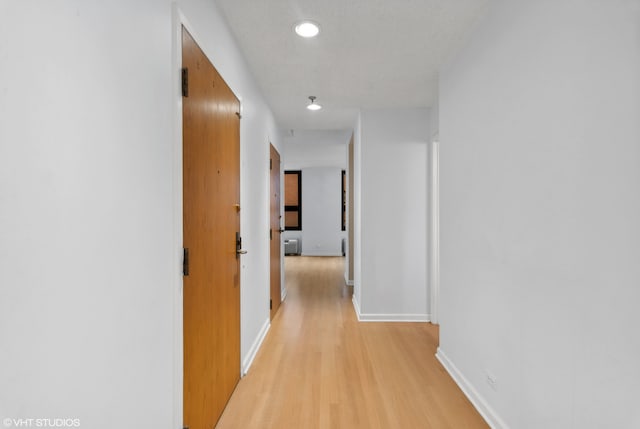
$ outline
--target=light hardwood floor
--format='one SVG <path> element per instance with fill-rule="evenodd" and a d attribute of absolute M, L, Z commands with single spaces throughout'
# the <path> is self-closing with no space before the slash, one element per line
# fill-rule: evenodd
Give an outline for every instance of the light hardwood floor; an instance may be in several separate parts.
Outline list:
<path fill-rule="evenodd" d="M 285 262 L 287 297 L 273 321 L 271 328 L 248 374 L 239 383 L 218 424 L 219 429 L 237 428 L 248 429 L 367 428 L 401 429 L 428 428 L 488 428 L 486 424 L 434 356 L 438 342 L 438 327 L 425 323 L 358 322 L 351 301 L 351 288 L 344 285 L 344 259 L 339 257 L 286 257 Z"/>

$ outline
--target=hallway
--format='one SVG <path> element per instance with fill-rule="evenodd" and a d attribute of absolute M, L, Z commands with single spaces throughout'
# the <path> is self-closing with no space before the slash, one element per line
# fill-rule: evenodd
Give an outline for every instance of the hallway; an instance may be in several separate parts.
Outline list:
<path fill-rule="evenodd" d="M 344 259 L 340 257 L 286 257 L 285 262 L 287 295 L 247 376 L 241 380 L 218 424 L 217 428 L 278 429 L 317 428 L 378 428 L 382 429 L 405 428 L 487 428 L 484 421 L 434 357 L 438 342 L 438 328 L 430 324 L 410 323 L 357 322 L 351 299 L 351 288 L 344 286 Z"/>

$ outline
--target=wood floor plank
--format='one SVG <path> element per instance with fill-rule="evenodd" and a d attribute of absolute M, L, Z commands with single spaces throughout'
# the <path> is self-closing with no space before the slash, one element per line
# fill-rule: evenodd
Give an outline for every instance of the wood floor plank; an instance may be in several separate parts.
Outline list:
<path fill-rule="evenodd" d="M 435 358 L 438 341 L 438 327 L 427 323 L 358 322 L 351 301 L 352 290 L 344 284 L 344 257 L 286 257 L 285 264 L 287 295 L 247 376 L 240 381 L 216 428 L 275 429 L 321 428 L 370 429 L 414 428 L 435 429 L 473 429 L 489 427 Z"/>

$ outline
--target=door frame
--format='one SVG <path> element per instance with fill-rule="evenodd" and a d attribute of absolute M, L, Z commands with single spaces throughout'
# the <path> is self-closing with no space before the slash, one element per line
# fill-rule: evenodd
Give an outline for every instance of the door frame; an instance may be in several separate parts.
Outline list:
<path fill-rule="evenodd" d="M 182 274 L 183 252 L 183 122 L 183 102 L 181 82 L 182 56 L 182 26 L 186 29 L 206 54 L 208 50 L 202 38 L 175 1 L 172 5 L 172 45 L 171 64 L 173 119 L 173 162 L 171 167 L 172 189 L 172 213 L 173 217 L 172 246 L 172 252 L 167 256 L 171 264 L 172 279 L 170 292 L 172 297 L 173 307 L 172 327 L 173 335 L 173 407 L 173 427 L 183 427 L 183 421 L 183 305 L 183 278 Z M 243 98 L 234 92 L 240 104 L 240 115 L 243 111 Z M 240 164 L 241 196 L 242 200 L 242 164 Z M 240 212 L 240 227 L 242 231 L 243 219 L 242 212 Z M 242 286 L 242 272 L 240 268 L 240 289 Z M 240 365 L 240 377 L 243 377 L 241 360 Z M 242 297 L 239 305 L 242 313 Z M 239 151 L 242 157 L 242 145 Z"/>
<path fill-rule="evenodd" d="M 355 259 L 355 223 L 354 210 L 355 196 L 354 192 L 355 184 L 355 174 L 354 170 L 355 160 L 354 154 L 355 146 L 354 138 L 356 133 L 352 133 L 347 148 L 347 235 L 347 252 L 345 274 L 345 281 L 348 286 L 354 286 L 355 271 L 354 267 Z"/>
<path fill-rule="evenodd" d="M 440 176 L 439 171 L 439 154 L 440 148 L 439 135 L 435 134 L 432 138 L 429 151 L 430 155 L 430 168 L 431 172 L 429 193 L 430 197 L 429 235 L 430 235 L 429 263 L 430 271 L 429 283 L 430 295 L 430 319 L 432 324 L 439 324 L 439 306 L 440 284 L 440 223 L 439 219 L 440 207 L 440 198 L 439 194 L 440 188 L 439 180 Z"/>

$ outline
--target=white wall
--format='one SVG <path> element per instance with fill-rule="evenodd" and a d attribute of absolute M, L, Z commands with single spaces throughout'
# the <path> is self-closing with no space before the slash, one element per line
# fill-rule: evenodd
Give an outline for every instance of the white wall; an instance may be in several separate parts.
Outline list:
<path fill-rule="evenodd" d="M 302 245 L 302 254 L 308 256 L 342 256 L 342 239 L 346 237 L 346 232 L 341 230 L 341 171 L 346 169 L 347 157 L 347 146 L 352 130 L 296 130 L 293 135 L 284 135 L 284 164 L 286 170 L 302 170 L 302 231 L 284 231 L 283 239 L 300 238 Z"/>
<path fill-rule="evenodd" d="M 311 157 L 307 154 L 307 150 L 320 149 L 327 146 L 346 145 L 349 141 L 352 134 L 352 129 L 337 129 L 335 130 L 287 130 L 281 131 L 283 135 L 283 142 L 286 147 L 291 162 L 301 162 L 310 163 L 310 166 L 336 165 L 341 165 L 346 161 L 341 155 L 337 159 L 335 151 L 319 151 L 320 159 Z"/>
<path fill-rule="evenodd" d="M 441 359 L 456 367 L 476 396 L 497 427 L 527 428 L 640 428 L 640 412 L 636 404 L 640 394 L 640 313 L 636 310 L 640 297 L 640 191 L 640 2 L 636 0 L 588 1 L 573 0 L 524 2 L 496 1 L 459 56 L 441 74 L 440 96 L 441 186 Z M 487 384 L 485 370 L 496 380 L 495 390 Z"/>
<path fill-rule="evenodd" d="M 180 274 L 181 220 L 179 127 L 178 66 L 175 43 L 177 34 L 170 1 L 115 2 L 1 2 L 0 11 L 0 237 L 0 418 L 78 417 L 83 427 L 110 429 L 119 425 L 146 428 L 181 428 L 181 281 Z M 179 4 L 197 40 L 243 103 L 241 146 L 242 156 L 242 224 L 245 247 L 249 250 L 242 267 L 242 357 L 246 358 L 268 319 L 268 140 L 280 145 L 274 121 L 214 4 L 206 0 L 185 0 Z"/>
<path fill-rule="evenodd" d="M 342 239 L 346 237 L 346 233 L 341 228 L 341 192 L 342 168 L 316 167 L 302 169 L 302 202 L 303 206 L 302 217 L 302 254 L 308 256 L 342 256 Z"/>
<path fill-rule="evenodd" d="M 79 418 L 82 427 L 107 429 L 119 426 L 173 428 L 173 279 L 178 273 L 173 248 L 171 7 L 169 1 L 105 2 L 60 1 L 56 2 L 0 2 L 0 289 L 0 417 L 5 418 Z"/>
<path fill-rule="evenodd" d="M 320 167 L 338 167 L 341 169 L 346 169 L 346 143 L 335 143 L 318 145 L 304 144 L 293 144 L 288 142 L 284 146 L 285 167 L 287 170 Z"/>
<path fill-rule="evenodd" d="M 429 109 L 395 109 L 391 110 L 363 110 L 360 115 L 355 141 L 355 152 L 356 198 L 360 198 L 355 207 L 356 224 L 360 223 L 360 230 L 356 229 L 355 250 L 361 259 L 355 258 L 355 305 L 362 320 L 428 320 L 428 301 L 426 272 L 427 250 L 427 144 L 429 137 Z"/>

